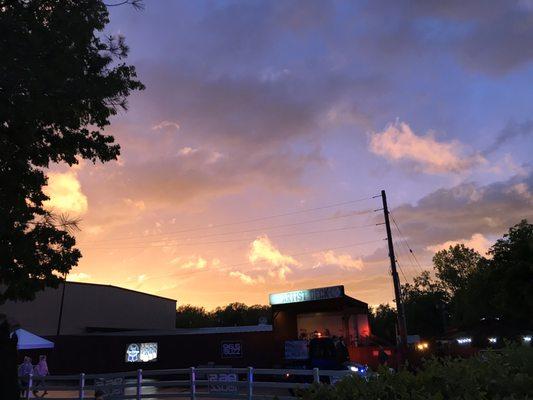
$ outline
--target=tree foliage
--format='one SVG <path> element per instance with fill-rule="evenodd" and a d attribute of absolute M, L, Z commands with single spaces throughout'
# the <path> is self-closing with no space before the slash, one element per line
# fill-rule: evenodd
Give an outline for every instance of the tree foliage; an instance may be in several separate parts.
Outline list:
<path fill-rule="evenodd" d="M 452 296 L 458 291 L 467 286 L 471 277 L 475 274 L 478 269 L 479 263 L 483 257 L 476 251 L 467 247 L 463 244 L 458 244 L 454 246 L 450 246 L 448 250 L 442 250 L 436 253 L 433 258 L 433 262 L 435 273 L 440 285 L 444 289 Z"/>
<path fill-rule="evenodd" d="M 436 400 L 491 399 L 529 399 L 533 394 L 533 347 L 510 347 L 498 352 L 493 352 L 469 358 L 445 359 L 431 359 L 425 362 L 420 370 L 413 372 L 402 370 L 397 373 L 384 369 L 367 381 L 357 376 L 352 376 L 345 378 L 335 385 L 317 385 L 310 390 L 302 393 L 303 400 L 352 400 L 356 399 L 407 400 L 421 400 L 432 399 Z"/>
<path fill-rule="evenodd" d="M 125 63 L 128 50 L 123 38 L 104 35 L 103 31 L 109 20 L 107 8 L 101 0 L 0 0 L 0 284 L 2 288 L 0 303 L 8 299 L 32 299 L 35 292 L 47 286 L 57 286 L 61 279 L 78 261 L 82 254 L 75 247 L 75 239 L 62 225 L 54 223 L 51 212 L 42 205 L 47 198 L 42 189 L 47 183 L 45 171 L 52 163 L 76 164 L 79 158 L 104 162 L 114 159 L 119 155 L 119 147 L 112 136 L 104 134 L 103 130 L 110 122 L 110 117 L 126 107 L 126 99 L 132 91 L 142 89 L 143 85 L 136 79 L 135 68 Z"/>
<path fill-rule="evenodd" d="M 409 283 L 402 285 L 402 294 L 409 333 L 430 337 L 442 335 L 448 327 L 466 329 L 478 325 L 482 318 L 491 319 L 497 318 L 503 321 L 507 327 L 519 329 L 533 329 L 533 323 L 533 265 L 533 225 L 524 220 L 510 228 L 508 232 L 490 248 L 487 259 L 474 250 L 459 244 L 438 252 L 433 256 L 434 274 L 426 271 Z M 374 332 L 390 331 L 395 328 L 395 321 L 389 313 L 377 312 L 385 309 L 379 306 L 373 317 Z"/>
<path fill-rule="evenodd" d="M 396 325 L 397 317 L 396 310 L 387 304 L 382 304 L 371 310 L 369 317 L 369 322 L 372 328 L 372 334 L 389 342 L 390 344 L 394 344 L 396 340 Z"/>
<path fill-rule="evenodd" d="M 271 310 L 269 306 L 257 305 L 248 306 L 242 303 L 231 303 L 223 307 L 218 307 L 212 311 L 207 311 L 202 307 L 198 307 L 190 305 L 185 305 L 178 307 L 176 315 L 176 327 L 181 328 L 194 328 L 224 326 L 236 326 L 257 325 L 262 317 L 266 319 L 267 323 L 271 323 Z"/>
<path fill-rule="evenodd" d="M 402 286 L 402 295 L 406 316 L 406 321 L 409 333 L 421 335 L 427 337 L 435 336 L 440 334 L 444 331 L 445 325 L 445 311 L 448 296 L 443 284 L 438 281 L 434 281 L 428 271 L 423 271 L 421 275 L 415 278 L 412 284 L 407 283 Z"/>
<path fill-rule="evenodd" d="M 488 276 L 485 280 L 490 291 L 490 303 L 499 315 L 507 319 L 510 323 L 520 326 L 528 326 L 533 329 L 533 225 L 524 220 L 515 226 L 492 246 L 489 252 L 491 258 L 488 265 L 484 270 Z"/>

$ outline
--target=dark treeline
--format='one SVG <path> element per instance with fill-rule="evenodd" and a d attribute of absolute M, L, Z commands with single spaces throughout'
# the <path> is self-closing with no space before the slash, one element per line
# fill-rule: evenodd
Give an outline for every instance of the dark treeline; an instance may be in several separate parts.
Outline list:
<path fill-rule="evenodd" d="M 410 283 L 402 285 L 402 293 L 406 315 L 409 334 L 419 334 L 425 337 L 433 337 L 441 335 L 451 329 L 469 329 L 479 324 L 481 320 L 497 320 L 511 330 L 516 329 L 520 330 L 533 329 L 533 225 L 524 220 L 512 228 L 490 248 L 487 256 L 482 256 L 476 251 L 459 244 L 438 252 L 433 256 L 433 270 L 423 272 Z M 371 325 L 375 335 L 393 341 L 395 336 L 396 310 L 388 305 L 382 304 L 373 310 Z"/>
<path fill-rule="evenodd" d="M 218 307 L 214 310 L 208 311 L 204 308 L 191 305 L 185 305 L 178 307 L 176 314 L 176 328 L 195 328 L 225 326 L 236 326 L 257 325 L 263 318 L 269 325 L 271 322 L 271 310 L 269 306 L 263 305 L 256 305 L 248 306 L 242 303 L 231 303 L 223 307 Z"/>

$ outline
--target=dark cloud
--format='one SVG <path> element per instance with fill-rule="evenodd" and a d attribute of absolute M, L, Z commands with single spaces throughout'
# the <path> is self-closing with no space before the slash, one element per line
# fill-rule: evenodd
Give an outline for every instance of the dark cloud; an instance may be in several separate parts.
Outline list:
<path fill-rule="evenodd" d="M 499 74 L 504 73 L 529 62 L 533 59 L 533 13 L 528 13 L 517 11 L 510 11 L 494 18 L 476 22 L 472 33 L 465 37 L 458 47 L 459 54 L 463 62 L 474 69 L 493 74 Z"/>
<path fill-rule="evenodd" d="M 374 46 L 391 54 L 396 54 L 398 49 L 404 54 L 410 55 L 414 53 L 430 55 L 436 51 L 454 55 L 464 65 L 473 70 L 492 75 L 504 74 L 533 60 L 533 5 L 527 1 L 474 0 L 469 1 L 454 0 L 450 1 L 426 0 L 388 2 L 378 1 L 369 2 L 366 11 L 372 20 L 381 15 L 387 20 L 386 28 L 376 26 L 376 32 L 367 32 L 366 40 L 371 48 L 374 40 Z"/>
<path fill-rule="evenodd" d="M 469 238 L 476 233 L 480 233 L 484 235 L 501 235 L 522 219 L 526 218 L 531 220 L 533 216 L 533 171 L 526 176 L 518 176 L 503 182 L 492 183 L 484 186 L 473 183 L 464 183 L 448 189 L 440 189 L 422 198 L 414 205 L 403 205 L 393 210 L 393 214 L 401 226 L 404 234 L 410 239 L 411 245 L 421 249 L 448 241 Z"/>
<path fill-rule="evenodd" d="M 520 123 L 514 122 L 510 122 L 500 131 L 492 145 L 485 150 L 484 152 L 485 156 L 494 152 L 512 140 L 518 137 L 525 136 L 533 134 L 533 120 L 527 120 Z"/>
<path fill-rule="evenodd" d="M 314 78 L 307 76 L 281 75 L 273 79 L 264 80 L 261 76 L 236 78 L 228 75 L 215 77 L 204 71 L 187 71 L 180 67 L 172 66 L 145 66 L 141 68 L 151 71 L 146 81 L 148 89 L 143 97 L 137 99 L 136 107 L 153 118 L 178 121 L 183 135 L 208 138 L 216 143 L 262 146 L 264 145 L 285 143 L 295 138 L 315 136 L 320 133 L 322 122 L 327 119 L 329 111 L 352 96 L 372 97 L 372 93 L 383 93 L 384 86 L 378 77 L 368 76 L 357 79 L 334 73 Z"/>

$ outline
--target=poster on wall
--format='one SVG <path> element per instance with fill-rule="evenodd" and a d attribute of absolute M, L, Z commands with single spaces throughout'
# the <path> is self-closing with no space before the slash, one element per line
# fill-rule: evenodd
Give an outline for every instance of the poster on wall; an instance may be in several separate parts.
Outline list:
<path fill-rule="evenodd" d="M 309 358 L 308 344 L 307 340 L 290 340 L 285 342 L 285 360 L 305 360 Z"/>
<path fill-rule="evenodd" d="M 125 360 L 127 362 L 153 362 L 157 361 L 158 349 L 158 344 L 154 342 L 148 343 L 132 343 L 127 346 Z"/>
<path fill-rule="evenodd" d="M 243 356 L 243 349 L 242 342 L 240 341 L 222 341 L 221 344 L 221 358 L 242 358 Z"/>

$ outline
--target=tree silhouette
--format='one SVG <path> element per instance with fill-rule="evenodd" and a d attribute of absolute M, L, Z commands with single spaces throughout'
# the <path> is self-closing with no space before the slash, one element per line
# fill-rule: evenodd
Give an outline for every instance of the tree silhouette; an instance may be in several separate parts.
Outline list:
<path fill-rule="evenodd" d="M 100 0 L 13 0 L 3 2 L 0 11 L 0 175 L 0 304 L 7 300 L 31 300 L 37 291 L 49 286 L 56 287 L 81 256 L 71 232 L 43 207 L 43 202 L 48 199 L 42 190 L 47 181 L 45 170 L 53 163 L 77 164 L 79 158 L 104 162 L 114 159 L 119 155 L 119 147 L 112 136 L 103 133 L 111 116 L 127 106 L 126 100 L 131 91 L 143 89 L 143 85 L 136 79 L 135 68 L 124 62 L 128 52 L 123 38 L 103 35 L 103 31 L 109 20 L 107 6 Z"/>

